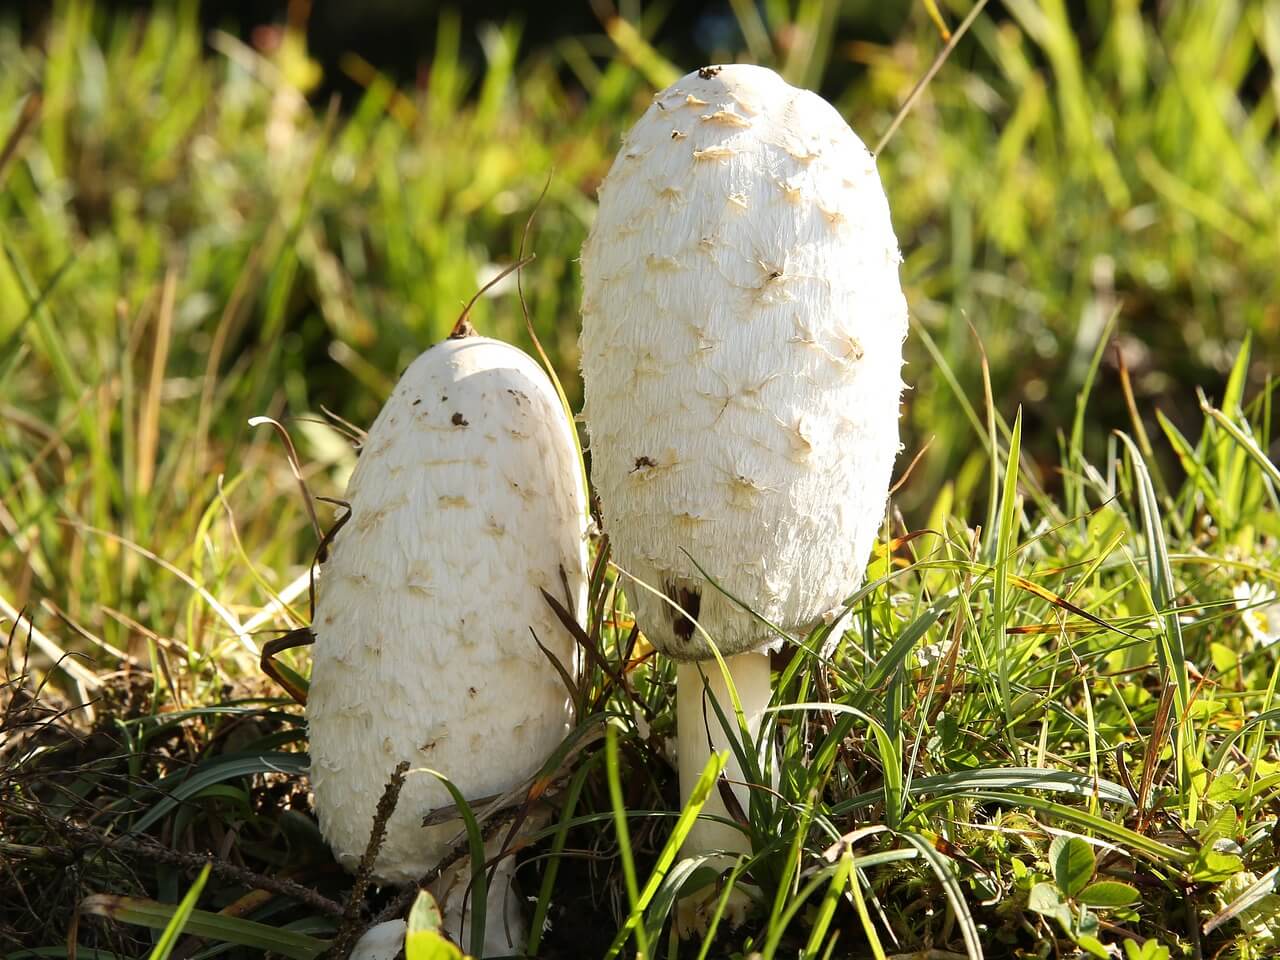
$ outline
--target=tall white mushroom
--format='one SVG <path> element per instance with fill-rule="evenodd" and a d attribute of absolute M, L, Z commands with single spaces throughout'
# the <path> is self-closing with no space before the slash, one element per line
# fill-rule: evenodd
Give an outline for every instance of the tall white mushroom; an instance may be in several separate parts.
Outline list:
<path fill-rule="evenodd" d="M 883 512 L 896 453 L 906 306 L 898 275 L 901 258 L 874 158 L 833 107 L 810 91 L 793 88 L 767 68 L 737 65 L 702 68 L 660 93 L 627 136 L 599 192 L 599 210 L 581 257 L 583 284 L 581 353 L 593 478 L 616 559 L 625 571 L 657 590 L 626 589 L 639 623 L 653 645 L 678 663 L 679 771 L 685 798 L 711 750 L 727 745 L 714 711 L 704 704 L 699 664 L 713 653 L 695 626 L 673 604 L 695 617 L 724 656 L 753 735 L 771 696 L 768 652 L 778 637 L 726 595 L 730 593 L 785 631 L 803 632 L 834 612 L 859 583 Z M 690 836 L 689 850 L 744 849 L 744 837 L 731 827 L 703 822 Z M 718 666 L 701 664 L 726 714 L 733 715 Z M 726 815 L 714 792 L 705 812 Z M 724 594 L 703 580 L 699 565 L 724 588 Z M 726 776 L 740 780 L 742 771 L 731 761 Z"/>
<path fill-rule="evenodd" d="M 336 535 L 319 583 L 315 617 L 314 665 L 308 701 L 312 782 L 320 827 L 342 865 L 354 868 L 366 848 L 378 799 L 398 762 L 441 771 L 470 799 L 507 792 L 537 771 L 561 741 L 571 720 L 565 684 L 530 632 L 571 671 L 575 662 L 575 645 L 539 591 L 545 588 L 582 617 L 586 599 L 585 491 L 570 425 L 548 377 L 531 358 L 513 346 L 484 337 L 463 335 L 427 349 L 407 370 L 371 428 L 347 490 L 351 518 Z M 451 804 L 450 794 L 435 777 L 420 773 L 406 780 L 375 864 L 374 875 L 391 883 L 414 882 L 438 863 L 460 831 L 460 820 L 423 828 L 423 815 Z M 510 889 L 514 858 L 506 857 L 491 880 L 487 904 L 486 953 L 505 954 L 523 944 L 517 899 Z M 465 946 L 469 933 L 461 910 L 468 877 L 445 876 L 438 887 L 450 933 Z"/>

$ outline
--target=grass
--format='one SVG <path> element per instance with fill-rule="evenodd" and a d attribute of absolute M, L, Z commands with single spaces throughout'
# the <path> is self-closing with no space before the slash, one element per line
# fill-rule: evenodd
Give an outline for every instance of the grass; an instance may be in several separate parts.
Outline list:
<path fill-rule="evenodd" d="M 699 865 L 675 859 L 676 785 L 664 752 L 673 729 L 672 666 L 633 644 L 625 599 L 600 561 L 585 636 L 603 655 L 582 680 L 579 738 L 551 781 L 557 816 L 523 855 L 520 882 L 536 899 L 530 952 L 542 956 L 741 956 L 1062 956 L 1113 949 L 1133 958 L 1274 956 L 1280 921 L 1276 840 L 1279 795 L 1276 612 L 1267 599 L 1280 552 L 1270 366 L 1278 345 L 1280 14 L 1271 3 L 1090 4 L 1014 0 L 977 20 L 881 154 L 913 313 L 904 459 L 930 444 L 898 494 L 842 644 L 828 658 L 821 637 L 797 638 L 777 664 L 774 791 L 756 790 L 743 820 L 754 854 L 739 866 L 761 897 L 748 925 L 680 946 L 668 922 L 677 891 Z M 0 23 L 0 526 L 0 591 L 8 670 L 0 698 L 0 943 L 15 956 L 253 955 L 317 956 L 335 935 L 352 883 L 333 862 L 310 818 L 301 712 L 257 668 L 256 649 L 307 618 L 305 581 L 318 538 L 280 434 L 248 419 L 271 415 L 292 435 L 299 472 L 314 493 L 339 497 L 356 457 L 341 421 L 367 425 L 407 361 L 445 333 L 482 280 L 515 257 L 530 209 L 551 174 L 529 243 L 539 257 L 522 275 L 532 321 L 576 407 L 577 253 L 620 131 L 674 68 L 652 44 L 654 17 L 607 22 L 602 33 L 524 50 L 516 24 L 486 27 L 482 67 L 461 60 L 458 21 L 445 16 L 425 87 L 401 90 L 352 57 L 341 67 L 365 92 L 339 109 L 304 99 L 316 74 L 297 35 L 283 30 L 267 51 L 215 32 L 205 50 L 191 3 L 128 17 L 72 1 L 59 6 L 39 43 Z M 943 44 L 933 13 L 954 27 L 968 6 L 911 4 L 891 44 L 847 42 L 835 3 L 733 4 L 754 55 L 823 90 L 871 143 Z M 479 329 L 530 347 L 518 302 L 499 291 L 472 312 Z M 393 896 L 380 890 L 355 906 L 370 918 Z M 179 908 L 191 910 L 179 941 L 164 931 Z M 305 650 L 282 655 L 304 677 Z"/>

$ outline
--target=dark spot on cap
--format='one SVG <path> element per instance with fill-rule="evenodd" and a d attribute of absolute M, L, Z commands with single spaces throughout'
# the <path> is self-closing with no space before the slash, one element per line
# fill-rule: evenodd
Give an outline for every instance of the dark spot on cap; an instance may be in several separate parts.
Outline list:
<path fill-rule="evenodd" d="M 635 459 L 633 469 L 631 472 L 633 473 L 644 468 L 651 468 L 656 466 L 655 460 L 647 456 L 640 456 Z"/>
<path fill-rule="evenodd" d="M 441 402 L 447 402 L 448 398 L 447 396 L 442 396 L 441 398 Z"/>
<path fill-rule="evenodd" d="M 469 423 L 460 412 L 455 412 L 452 416 L 451 421 L 453 425 L 458 426 L 465 427 L 469 425 Z"/>
<path fill-rule="evenodd" d="M 699 617 L 700 607 L 700 594 L 698 590 L 674 586 L 667 583 L 665 593 L 676 604 L 694 618 Z M 673 630 L 676 636 L 687 643 L 691 640 L 695 627 L 693 620 L 674 608 L 669 608 L 673 624 Z"/>
<path fill-rule="evenodd" d="M 698 70 L 698 76 L 702 79 L 712 79 L 720 73 L 722 68 L 719 66 L 704 66 Z"/>
<path fill-rule="evenodd" d="M 416 406 L 422 403 L 422 398 L 417 398 L 417 399 L 413 401 L 411 405 Z"/>
<path fill-rule="evenodd" d="M 476 687 L 473 686 L 468 688 L 468 695 L 472 697 L 476 696 L 478 692 Z"/>

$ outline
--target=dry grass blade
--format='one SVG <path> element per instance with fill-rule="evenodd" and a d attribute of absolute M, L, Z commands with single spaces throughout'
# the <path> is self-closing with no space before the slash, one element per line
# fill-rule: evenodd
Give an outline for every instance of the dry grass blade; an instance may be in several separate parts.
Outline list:
<path fill-rule="evenodd" d="M 1175 685 L 1167 682 L 1163 689 L 1151 731 L 1145 746 L 1142 769 L 1137 796 L 1137 820 L 1135 831 L 1141 833 L 1145 830 L 1148 820 L 1148 801 L 1151 790 L 1155 782 L 1159 755 L 1164 741 L 1174 700 Z"/>
<path fill-rule="evenodd" d="M 78 683 L 90 689 L 100 689 L 102 682 L 93 671 L 83 666 L 75 658 L 79 655 L 63 650 L 59 645 L 37 629 L 29 616 L 13 607 L 4 597 L 0 595 L 0 613 L 12 622 L 9 644 L 12 648 L 12 640 L 17 631 L 25 624 L 28 637 L 28 644 L 32 643 Z"/>
<path fill-rule="evenodd" d="M 285 445 L 287 458 L 291 470 L 302 492 L 304 505 L 318 540 L 323 540 L 323 532 L 314 508 L 313 499 L 302 473 L 295 447 L 286 428 L 276 420 L 268 416 L 263 415 L 250 418 L 248 422 L 250 426 L 257 426 L 264 423 L 269 424 L 276 430 Z"/>
<path fill-rule="evenodd" d="M 155 563 L 181 580 L 197 593 L 232 631 L 239 643 L 256 659 L 260 654 L 255 642 L 248 634 L 234 614 L 218 601 L 216 597 L 184 571 L 148 549 L 128 539 L 111 532 L 72 520 L 62 521 L 80 532 L 96 535 L 121 545 Z"/>
<path fill-rule="evenodd" d="M 48 597 L 41 599 L 41 607 L 54 616 L 77 635 L 100 649 L 109 656 L 132 667 L 138 667 L 138 661 L 126 652 L 114 646 L 91 632 L 73 619 L 60 607 Z"/>
<path fill-rule="evenodd" d="M 308 574 L 309 617 L 314 623 L 316 602 L 315 581 L 316 575 L 320 567 L 327 559 L 329 547 L 340 531 L 350 519 L 352 515 L 350 506 L 347 502 L 320 498 L 322 500 L 346 508 L 346 512 L 338 517 L 328 531 L 325 532 L 317 546 Z"/>
<path fill-rule="evenodd" d="M 554 768 L 548 772 L 539 772 L 505 793 L 479 798 L 469 802 L 473 808 L 476 822 L 483 825 L 496 816 L 519 805 L 546 797 L 555 782 L 564 778 L 570 773 L 573 762 L 588 748 L 603 740 L 605 736 L 604 726 L 595 723 L 573 741 L 572 745 L 559 756 Z M 426 813 L 421 823 L 425 828 L 458 820 L 459 811 L 456 803 L 451 803 Z"/>
<path fill-rule="evenodd" d="M 1141 642 L 1143 638 L 1110 623 L 1036 583 L 1015 574 L 1009 574 L 1008 579 L 1011 584 L 1046 601 L 1059 608 L 1070 612 L 1101 628 Z"/>
<path fill-rule="evenodd" d="M 136 484 L 138 492 L 145 495 L 150 492 L 154 480 L 159 444 L 159 421 L 165 374 L 171 340 L 177 285 L 177 270 L 171 267 L 166 273 L 162 289 L 160 305 L 157 316 L 157 326 L 154 337 L 151 367 L 137 431 L 138 443 Z"/>
<path fill-rule="evenodd" d="M 185 853 L 144 837 L 116 836 L 86 825 L 67 822 L 63 824 L 67 839 L 74 841 L 75 851 L 68 851 L 69 856 L 81 855 L 85 848 L 98 847 L 159 863 L 163 863 L 188 869 L 199 869 L 209 864 L 214 875 L 250 890 L 265 890 L 293 898 L 329 916 L 343 916 L 343 906 L 294 881 L 258 873 L 207 853 Z"/>
<path fill-rule="evenodd" d="M 610 680 L 621 688 L 625 689 L 625 683 L 620 673 L 614 669 L 600 649 L 598 649 L 570 611 L 553 595 L 544 589 L 539 588 L 543 597 L 566 629 L 590 659 L 592 663 L 608 676 Z"/>
<path fill-rule="evenodd" d="M 295 578 L 259 611 L 243 624 L 243 629 L 250 634 L 269 623 L 282 614 L 288 618 L 290 614 L 288 605 L 309 588 L 315 573 L 314 565 L 304 573 Z"/>
<path fill-rule="evenodd" d="M 917 452 L 901 475 L 891 486 L 888 492 L 890 497 L 896 494 L 906 483 L 933 443 L 935 438 L 931 436 Z"/>
<path fill-rule="evenodd" d="M 960 41 L 965 35 L 987 4 L 988 0 L 977 0 L 974 6 L 947 41 L 926 72 L 912 89 L 887 130 L 881 137 L 872 152 L 878 156 L 892 138 L 915 104 L 921 94 L 944 64 Z"/>
<path fill-rule="evenodd" d="M 3 184 L 10 164 L 16 156 L 26 134 L 36 123 L 40 115 L 43 103 L 43 95 L 38 89 L 31 92 L 24 103 L 16 123 L 0 151 L 0 185 Z"/>
<path fill-rule="evenodd" d="M 314 644 L 316 638 L 310 627 L 299 627 L 281 636 L 269 640 L 263 645 L 259 662 L 262 670 L 266 674 L 284 689 L 296 703 L 305 707 L 308 702 L 308 692 L 276 663 L 275 657 L 286 650 Z"/>
<path fill-rule="evenodd" d="M 449 339 L 456 339 L 468 336 L 474 335 L 475 331 L 469 320 L 469 314 L 474 305 L 483 294 L 511 274 L 518 271 L 526 265 L 536 259 L 536 254 L 530 254 L 521 258 L 498 273 L 477 290 L 465 305 L 449 335 Z"/>
<path fill-rule="evenodd" d="M 357 450 L 361 447 L 367 436 L 367 431 L 360 428 L 322 404 L 320 409 L 329 424 L 344 434 Z"/>
<path fill-rule="evenodd" d="M 584 710 L 579 687 L 568 669 L 564 666 L 556 655 L 542 643 L 531 625 L 529 630 L 533 640 L 540 650 L 550 663 L 560 678 L 573 705 L 573 714 L 575 721 L 582 718 Z"/>

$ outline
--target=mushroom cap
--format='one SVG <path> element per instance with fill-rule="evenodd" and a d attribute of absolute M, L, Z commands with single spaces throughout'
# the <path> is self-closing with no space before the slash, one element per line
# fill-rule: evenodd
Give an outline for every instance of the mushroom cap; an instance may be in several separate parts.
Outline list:
<path fill-rule="evenodd" d="M 599 192 L 599 211 L 581 256 L 583 283 L 581 361 L 594 484 L 618 564 L 696 616 L 724 656 L 775 644 L 776 635 L 728 594 L 785 631 L 805 630 L 836 609 L 861 581 L 883 509 L 897 451 L 902 355 L 908 315 L 898 275 L 901 258 L 874 158 L 830 104 L 762 67 L 735 65 L 699 69 L 660 93 L 627 136 Z M 654 646 L 677 659 L 706 659 L 712 651 L 690 622 L 651 591 L 631 585 L 626 589 L 642 628 Z M 705 582 L 700 566 L 723 590 Z"/>
<path fill-rule="evenodd" d="M 470 799 L 508 791 L 538 770 L 565 735 L 571 718 L 564 683 L 529 631 L 572 673 L 576 646 L 539 591 L 544 587 L 582 617 L 586 593 L 585 494 L 572 430 L 548 377 L 528 355 L 507 344 L 480 336 L 442 342 L 419 356 L 405 373 L 371 428 L 346 492 L 352 515 L 336 536 L 318 582 L 313 670 L 307 708 L 311 750 L 311 778 L 320 828 L 342 864 L 354 869 L 368 842 L 377 802 L 398 761 L 443 772 Z M 431 774 L 410 771 L 374 869 L 379 879 L 410 882 L 434 867 L 460 829 L 457 821 L 423 829 L 423 815 L 452 803 L 446 788 Z"/>

